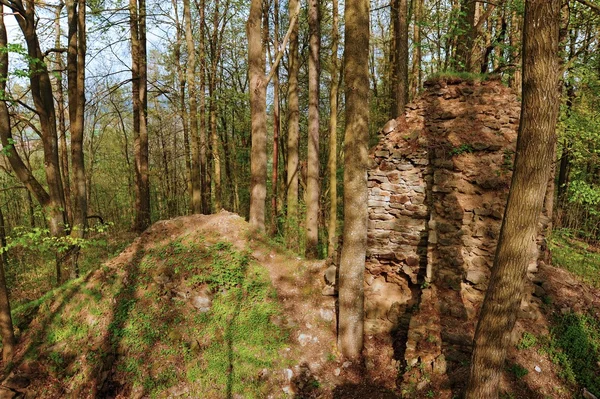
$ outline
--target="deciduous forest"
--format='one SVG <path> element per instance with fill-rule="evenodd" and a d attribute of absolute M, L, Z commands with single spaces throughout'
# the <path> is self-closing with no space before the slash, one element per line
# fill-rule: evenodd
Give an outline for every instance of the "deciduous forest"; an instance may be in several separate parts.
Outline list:
<path fill-rule="evenodd" d="M 600 15 L 599 0 L 193 0 L 93 0 L 0 0 L 0 332 L 2 344 L 0 398 L 282 398 L 600 398 Z"/>

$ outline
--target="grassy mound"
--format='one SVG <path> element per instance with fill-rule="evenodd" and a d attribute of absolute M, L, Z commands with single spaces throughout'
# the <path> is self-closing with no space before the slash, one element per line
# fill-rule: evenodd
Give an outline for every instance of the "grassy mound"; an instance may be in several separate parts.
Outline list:
<path fill-rule="evenodd" d="M 29 389 L 38 398 L 73 397 L 160 397 L 183 395 L 188 397 L 219 398 L 240 395 L 245 398 L 264 397 L 277 388 L 263 369 L 283 368 L 286 364 L 280 355 L 287 340 L 288 333 L 270 321 L 280 310 L 266 270 L 251 258 L 247 242 L 189 226 L 189 218 L 184 218 L 168 231 L 147 232 L 115 260 L 82 278 L 68 283 L 37 300 L 16 308 L 13 313 L 21 337 L 14 368 L 29 375 L 33 381 Z M 231 229 L 244 228 L 240 218 Z"/>

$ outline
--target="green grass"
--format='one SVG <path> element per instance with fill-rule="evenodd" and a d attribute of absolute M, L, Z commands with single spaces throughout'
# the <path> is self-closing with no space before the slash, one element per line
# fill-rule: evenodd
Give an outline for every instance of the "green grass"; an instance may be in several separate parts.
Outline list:
<path fill-rule="evenodd" d="M 571 238 L 569 232 L 565 230 L 560 230 L 554 232 L 549 241 L 549 247 L 552 253 L 552 261 L 555 266 L 563 268 L 578 276 L 583 281 L 600 289 L 600 253 L 592 252 L 588 250 L 589 247 L 587 243 Z"/>
<path fill-rule="evenodd" d="M 170 387 L 185 384 L 193 397 L 216 398 L 239 395 L 245 398 L 262 398 L 272 391 L 269 382 L 257 379 L 260 370 L 282 368 L 288 364 L 280 356 L 289 334 L 272 323 L 271 317 L 281 311 L 267 271 L 260 265 L 251 261 L 250 252 L 237 249 L 225 241 L 210 242 L 197 238 L 193 240 L 184 238 L 139 254 L 134 263 L 116 268 L 102 268 L 98 273 L 77 279 L 49 292 L 38 300 L 16 307 L 13 312 L 15 323 L 31 340 L 25 359 L 40 361 L 61 386 L 85 395 L 90 383 L 112 361 L 120 380 L 132 386 L 141 387 L 149 397 L 163 397 Z M 169 273 L 177 289 L 198 292 L 208 286 L 214 295 L 211 310 L 203 314 L 164 287 L 155 283 L 153 276 L 159 270 Z"/>

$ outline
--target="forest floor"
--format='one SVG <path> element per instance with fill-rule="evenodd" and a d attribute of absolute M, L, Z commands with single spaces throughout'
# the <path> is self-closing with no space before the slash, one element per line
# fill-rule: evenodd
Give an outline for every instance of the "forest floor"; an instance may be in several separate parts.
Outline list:
<path fill-rule="evenodd" d="M 251 231 L 248 224 L 236 214 L 221 212 L 215 215 L 187 216 L 156 223 L 115 258 L 39 298 L 16 307 L 13 312 L 19 340 L 15 361 L 9 374 L 4 375 L 0 387 L 0 398 L 287 398 L 395 398 L 406 397 L 443 398 L 459 397 L 460 393 L 447 391 L 442 382 L 431 381 L 409 396 L 402 392 L 402 359 L 394 359 L 393 343 L 397 336 L 365 336 L 365 361 L 361 364 L 345 361 L 336 350 L 335 297 L 322 295 L 327 261 L 307 261 Z M 590 269 L 599 266 L 592 262 L 585 282 L 568 271 L 548 266 L 541 267 L 534 294 L 536 310 L 518 321 L 515 347 L 510 350 L 508 365 L 503 376 L 503 398 L 577 398 L 583 385 L 592 392 L 600 391 L 600 292 Z M 559 263 L 577 259 L 576 254 L 587 249 L 571 245 L 566 237 L 552 241 Z"/>

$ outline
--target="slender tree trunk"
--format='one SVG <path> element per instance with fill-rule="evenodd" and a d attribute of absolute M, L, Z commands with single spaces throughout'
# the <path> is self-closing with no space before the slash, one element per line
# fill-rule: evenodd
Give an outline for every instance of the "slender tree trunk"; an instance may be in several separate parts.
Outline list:
<path fill-rule="evenodd" d="M 63 76 L 64 64 L 61 52 L 56 52 L 55 59 L 57 72 L 55 73 L 56 83 L 56 95 L 58 126 L 58 130 L 60 142 L 60 166 L 62 173 L 62 177 L 65 195 L 65 201 L 66 219 L 69 224 L 73 223 L 73 211 L 72 209 L 69 164 L 68 149 L 66 135 L 65 109 L 63 83 Z M 61 3 L 56 7 L 55 26 L 56 33 L 55 40 L 55 48 L 62 48 L 61 39 L 61 34 L 60 15 L 65 3 Z"/>
<path fill-rule="evenodd" d="M 134 148 L 135 160 L 135 206 L 136 212 L 134 226 L 134 231 L 142 233 L 150 224 L 150 198 L 149 181 L 148 148 L 147 115 L 147 77 L 146 34 L 146 5 L 145 0 L 129 0 L 132 56 L 132 87 L 133 109 Z"/>
<path fill-rule="evenodd" d="M 87 226 L 87 200 L 85 166 L 83 146 L 84 138 L 85 92 L 85 65 L 86 43 L 86 28 L 85 17 L 86 13 L 84 0 L 67 0 L 68 18 L 68 48 L 67 59 L 69 115 L 71 139 L 71 155 L 73 178 L 73 225 L 71 229 L 71 236 L 77 239 L 85 239 Z M 71 260 L 71 277 L 75 278 L 79 276 L 78 263 L 79 246 L 75 246 L 72 250 Z"/>
<path fill-rule="evenodd" d="M 423 0 L 413 0 L 413 5 L 414 9 L 413 13 L 414 17 L 413 28 L 413 54 L 410 91 L 410 96 L 413 100 L 417 95 L 421 87 L 422 76 L 421 65 L 421 29 L 420 31 L 421 16 L 423 4 Z"/>
<path fill-rule="evenodd" d="M 299 109 L 298 86 L 299 62 L 298 22 L 296 21 L 291 29 L 289 51 L 288 103 L 288 123 L 287 146 L 287 221 L 288 225 L 287 229 L 288 243 L 297 245 L 298 241 L 298 224 L 299 220 L 298 203 L 299 181 Z M 297 8 L 299 0 L 289 0 L 289 13 L 290 21 Z"/>
<path fill-rule="evenodd" d="M 200 120 L 199 133 L 200 169 L 201 193 L 202 207 L 202 213 L 207 214 L 211 214 L 211 197 L 210 182 L 208 174 L 207 149 L 207 138 L 206 121 L 205 117 L 206 109 L 205 88 L 206 84 L 205 47 L 205 23 L 200 23 L 199 32 L 199 56 L 200 64 L 198 93 L 200 93 L 199 100 L 199 116 Z M 199 21 L 204 21 L 205 17 L 205 0 L 201 0 L 199 7 Z"/>
<path fill-rule="evenodd" d="M 216 89 L 217 71 L 220 54 L 219 31 L 219 18 L 220 14 L 219 7 L 219 0 L 214 0 L 213 27 L 211 42 L 211 65 L 209 85 L 209 94 L 210 100 L 209 113 L 211 136 L 212 157 L 213 165 L 214 201 L 215 212 L 221 211 L 222 206 L 221 171 L 221 160 L 219 150 L 219 140 L 217 132 L 217 96 Z"/>
<path fill-rule="evenodd" d="M 196 51 L 193 37 L 191 15 L 190 4 L 190 0 L 183 0 L 183 14 L 185 29 L 185 37 L 188 56 L 186 70 L 186 80 L 188 88 L 191 142 L 191 184 L 192 190 L 191 195 L 192 213 L 197 214 L 202 213 L 202 198 L 200 154 L 198 131 L 197 96 L 197 91 L 195 78 L 196 72 Z"/>
<path fill-rule="evenodd" d="M 16 343 L 13 329 L 8 291 L 6 284 L 4 272 L 7 259 L 7 255 L 4 251 L 0 257 L 0 333 L 2 337 L 3 354 L 3 361 L 6 366 L 12 360 Z M 8 75 L 8 63 L 9 59 L 8 55 L 7 46 L 8 42 L 7 33 L 4 21 L 4 15 L 0 11 L 0 93 L 4 93 L 6 89 L 6 79 Z M 7 148 L 8 141 L 6 137 L 10 137 L 10 123 L 8 109 L 5 101 L 0 101 L 0 137 L 2 141 L 3 148 Z M 5 222 L 1 207 L 0 208 L 0 246 L 5 247 L 6 241 Z M 9 160 L 12 158 L 9 153 Z"/>
<path fill-rule="evenodd" d="M 328 164 L 330 195 L 330 203 L 328 233 L 328 255 L 330 256 L 335 253 L 337 238 L 337 140 L 337 124 L 338 100 L 339 83 L 338 79 L 339 59 L 338 55 L 339 31 L 338 0 L 333 0 L 332 5 L 332 27 L 331 38 L 332 42 L 331 69 L 330 106 L 329 129 L 329 155 Z"/>
<path fill-rule="evenodd" d="M 364 269 L 366 253 L 367 231 L 367 170 L 368 166 L 369 86 L 368 56 L 369 52 L 369 0 L 345 0 L 345 19 L 346 23 L 344 67 L 346 94 L 346 120 L 344 160 L 344 221 L 343 244 L 339 273 L 339 312 L 338 347 L 343 355 L 349 358 L 358 358 L 361 354 L 363 343 L 364 319 Z"/>
<path fill-rule="evenodd" d="M 409 87 L 408 82 L 408 0 L 394 0 L 394 3 L 397 8 L 396 14 L 399 21 L 393 25 L 398 30 L 394 32 L 395 40 L 395 54 L 393 67 L 395 71 L 394 74 L 396 81 L 394 86 L 394 93 L 395 99 L 394 104 L 396 108 L 392 110 L 392 119 L 404 114 L 406 104 L 408 101 L 408 91 Z"/>
<path fill-rule="evenodd" d="M 527 0 L 525 11 L 523 55 L 523 100 L 514 171 L 507 205 L 498 244 L 488 290 L 482 307 L 475 336 L 471 372 L 466 399 L 497 399 L 499 381 L 504 365 L 507 349 L 511 343 L 511 335 L 522 298 L 528 263 L 537 232 L 537 227 L 544 200 L 556 139 L 555 129 L 560 105 L 559 84 L 559 31 L 561 0 Z"/>
<path fill-rule="evenodd" d="M 509 78 L 509 86 L 519 95 L 521 95 L 522 86 L 521 61 L 522 58 L 519 49 L 521 42 L 521 38 L 522 26 L 520 18 L 515 10 L 513 12 L 511 18 L 511 29 L 509 42 L 510 44 L 510 61 L 514 66 L 514 71 Z"/>
<path fill-rule="evenodd" d="M 185 35 L 187 41 L 187 34 L 183 32 L 185 28 L 183 28 L 179 19 L 178 8 L 178 0 L 172 0 L 176 27 L 176 42 L 174 52 L 175 63 L 177 71 L 177 75 L 179 83 L 179 110 L 182 123 L 183 133 L 183 141 L 186 175 L 186 184 L 189 195 L 189 209 L 194 214 L 194 205 L 192 181 L 193 180 L 192 173 L 191 152 L 190 145 L 189 122 L 186 102 L 186 90 L 185 90 L 187 75 L 187 69 L 189 66 L 186 67 L 186 72 L 184 75 L 184 69 L 181 63 L 181 49 L 183 36 Z M 198 168 L 198 180 L 199 181 L 200 172 Z"/>
<path fill-rule="evenodd" d="M 265 231 L 265 211 L 267 164 L 266 144 L 267 138 L 266 113 L 266 98 L 265 65 L 261 31 L 261 0 L 252 0 L 247 25 L 249 73 L 250 79 L 250 96 L 252 135 L 251 156 L 251 182 L 250 213 L 249 220 L 251 227 L 259 231 Z"/>
<path fill-rule="evenodd" d="M 307 204 L 306 227 L 306 257 L 310 259 L 318 258 L 319 199 L 320 195 L 319 172 L 319 92 L 320 63 L 319 61 L 320 39 L 319 0 L 309 0 L 308 20 L 309 24 L 309 97 L 308 120 L 308 154 L 307 177 Z"/>
<path fill-rule="evenodd" d="M 272 195 L 271 199 L 272 217 L 272 232 L 274 235 L 277 231 L 278 207 L 278 178 L 279 156 L 279 148 L 278 144 L 279 140 L 280 124 L 279 73 L 279 65 L 277 65 L 273 78 L 273 89 L 274 93 L 273 104 L 273 129 L 272 178 Z M 273 45 L 275 55 L 279 50 L 279 0 L 274 0 L 274 40 Z"/>

